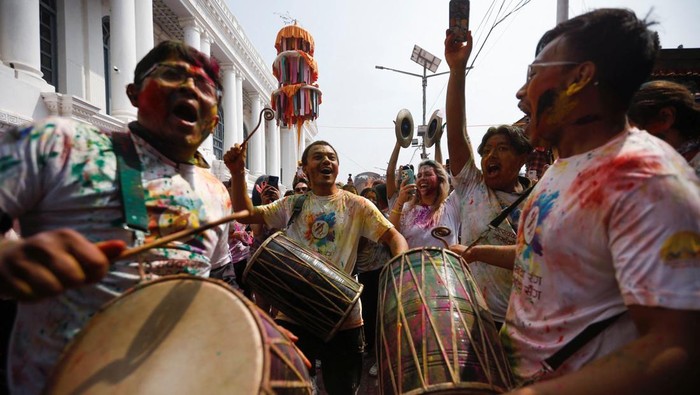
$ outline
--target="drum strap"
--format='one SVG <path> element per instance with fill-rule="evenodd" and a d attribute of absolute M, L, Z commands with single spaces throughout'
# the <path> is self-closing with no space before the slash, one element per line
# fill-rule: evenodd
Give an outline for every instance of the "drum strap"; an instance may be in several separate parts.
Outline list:
<path fill-rule="evenodd" d="M 572 355 L 579 350 L 591 340 L 616 321 L 626 311 L 592 324 L 588 326 L 571 341 L 553 355 L 545 360 L 545 361 L 554 372 Z"/>
<path fill-rule="evenodd" d="M 288 222 L 286 227 L 289 228 L 289 227 L 294 221 L 297 217 L 301 211 L 304 203 L 307 197 L 307 194 L 303 194 L 296 198 L 295 202 L 294 203 L 293 211 Z"/>
<path fill-rule="evenodd" d="M 131 133 L 113 132 L 111 137 L 115 154 L 117 161 L 117 168 L 119 175 L 119 183 L 120 187 L 125 228 L 135 232 L 137 243 L 143 234 L 148 234 L 148 217 L 146 209 L 141 173 L 142 169 L 141 163 L 130 135 Z"/>

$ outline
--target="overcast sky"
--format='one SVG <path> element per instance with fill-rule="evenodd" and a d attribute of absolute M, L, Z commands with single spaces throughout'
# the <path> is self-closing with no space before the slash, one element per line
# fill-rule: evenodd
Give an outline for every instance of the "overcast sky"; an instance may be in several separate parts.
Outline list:
<path fill-rule="evenodd" d="M 448 0 L 227 0 L 229 7 L 269 67 L 277 55 L 273 45 L 278 31 L 285 26 L 284 15 L 293 18 L 314 37 L 316 46 L 315 57 L 319 70 L 318 84 L 324 95 L 317 121 L 319 132 L 316 139 L 328 140 L 339 152 L 340 162 L 339 180 L 345 182 L 349 173 L 356 174 L 367 171 L 383 174 L 395 140 L 393 121 L 401 108 L 410 110 L 417 126 L 422 123 L 422 93 L 421 78 L 374 68 L 379 65 L 418 74 L 423 74 L 423 68 L 409 59 L 416 44 L 439 58 L 444 59 L 443 43 L 448 22 Z M 474 59 L 479 47 L 486 42 L 467 78 L 467 111 L 468 133 L 476 146 L 489 126 L 516 121 L 523 116 L 516 106 L 515 92 L 524 82 L 527 66 L 534 58 L 534 47 L 543 33 L 554 26 L 556 21 L 556 0 L 515 0 L 503 1 L 471 0 L 471 26 L 476 44 L 470 61 Z M 653 28 L 659 32 L 663 48 L 700 48 L 700 0 L 569 0 L 569 18 L 598 7 L 625 7 L 660 23 Z M 447 75 L 427 78 L 426 119 L 436 110 L 444 110 Z M 399 164 L 420 162 L 420 149 L 408 148 L 401 151 Z M 507 17 L 487 35 L 495 21 L 522 3 L 527 3 L 518 11 Z M 448 71 L 448 66 L 443 60 L 436 73 Z M 447 157 L 446 138 L 442 138 L 443 157 Z M 434 158 L 432 147 L 428 152 L 430 159 Z"/>

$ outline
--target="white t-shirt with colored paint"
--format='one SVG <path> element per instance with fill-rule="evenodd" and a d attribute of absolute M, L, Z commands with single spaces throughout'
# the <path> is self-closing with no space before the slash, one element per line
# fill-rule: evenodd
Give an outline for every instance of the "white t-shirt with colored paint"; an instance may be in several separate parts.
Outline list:
<path fill-rule="evenodd" d="M 444 243 L 438 239 L 432 236 L 431 232 L 435 228 L 440 226 L 447 227 L 451 231 L 450 235 L 442 238 L 450 245 L 457 244 L 460 227 L 460 203 L 458 198 L 453 191 L 433 214 L 431 206 L 415 205 L 409 202 L 405 203 L 403 207 L 400 221 L 401 229 L 401 233 L 405 238 L 410 249 L 424 247 L 432 247 L 445 248 Z"/>
<path fill-rule="evenodd" d="M 460 173 L 453 180 L 454 192 L 460 204 L 461 236 L 461 245 L 469 245 L 489 228 L 489 223 L 500 214 L 503 209 L 507 207 L 519 197 L 521 193 L 511 193 L 500 191 L 494 191 L 485 184 L 482 172 L 477 168 L 473 156 L 464 166 Z M 512 279 L 512 271 L 477 261 L 469 264 L 472 275 L 485 300 L 494 319 L 500 322 L 504 321 L 510 295 Z M 492 229 L 478 244 L 483 245 L 511 245 L 515 244 L 516 231 L 521 210 L 517 208 L 496 229 Z M 529 180 L 521 178 L 521 183 L 525 187 L 529 186 Z"/>
<path fill-rule="evenodd" d="M 62 118 L 50 118 L 32 126 L 7 132 L 0 139 L 0 211 L 19 220 L 22 236 L 27 237 L 43 231 L 64 228 L 74 229 L 92 241 L 120 239 L 132 244 L 134 235 L 121 227 L 123 223 L 116 162 L 110 136 L 90 125 Z M 40 392 L 61 351 L 101 306 L 139 282 L 138 263 L 124 260 L 111 265 L 108 273 L 99 283 L 70 290 L 59 296 L 36 303 L 20 303 L 10 345 L 9 366 L 9 381 L 12 394 L 34 394 Z M 142 178 L 150 233 L 145 242 L 219 219 L 231 213 L 231 202 L 225 187 L 210 171 L 191 164 L 176 164 L 162 155 L 138 136 L 130 134 L 143 167 Z M 142 254 L 142 259 L 150 264 L 148 271 L 153 277 L 183 272 L 207 277 L 211 267 L 218 267 L 229 262 L 227 237 L 229 225 L 221 225 L 183 241 L 173 242 Z"/>
<path fill-rule="evenodd" d="M 301 210 L 293 222 L 286 230 L 286 235 L 307 248 L 320 254 L 346 273 L 351 274 L 355 266 L 360 238 L 363 237 L 376 242 L 393 226 L 371 202 L 363 197 L 340 189 L 337 193 L 327 196 L 319 196 L 312 193 L 308 193 Z M 265 223 L 268 227 L 281 229 L 285 228 L 293 212 L 295 202 L 301 195 L 292 195 L 263 206 L 259 206 L 254 209 L 262 213 Z M 340 329 L 351 329 L 362 325 L 360 300 Z M 277 318 L 291 320 L 287 317 L 281 316 Z"/>
<path fill-rule="evenodd" d="M 548 169 L 525 204 L 519 229 L 512 293 L 505 326 L 501 332 L 501 338 L 513 364 L 514 372 L 523 380 L 537 379 L 552 374 L 558 375 L 577 370 L 587 363 L 608 354 L 636 338 L 638 334 L 629 314 L 625 314 L 573 355 L 554 373 L 546 371 L 541 362 L 553 355 L 591 324 L 626 311 L 626 306 L 633 305 L 696 310 L 700 308 L 700 181 L 684 159 L 668 145 L 645 132 L 633 129 L 619 135 L 603 146 L 582 154 L 558 160 Z"/>

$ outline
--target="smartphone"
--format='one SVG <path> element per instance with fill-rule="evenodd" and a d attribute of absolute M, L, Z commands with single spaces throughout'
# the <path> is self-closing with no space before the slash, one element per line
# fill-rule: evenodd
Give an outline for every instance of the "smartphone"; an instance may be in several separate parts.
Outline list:
<path fill-rule="evenodd" d="M 415 184 L 415 175 L 412 168 L 408 166 L 402 166 L 401 171 L 401 180 L 407 180 L 406 184 Z"/>
<path fill-rule="evenodd" d="M 449 7 L 449 28 L 455 35 L 455 41 L 463 42 L 467 40 L 467 34 L 469 30 L 469 24 L 470 2 L 469 0 L 450 0 Z"/>
<path fill-rule="evenodd" d="M 268 176 L 267 183 L 267 185 L 272 186 L 277 189 L 279 190 L 279 177 L 275 176 Z"/>

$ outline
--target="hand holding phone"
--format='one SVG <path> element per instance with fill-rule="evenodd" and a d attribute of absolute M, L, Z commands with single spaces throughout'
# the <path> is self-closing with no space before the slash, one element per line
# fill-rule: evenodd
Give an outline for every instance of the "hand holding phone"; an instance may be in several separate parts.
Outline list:
<path fill-rule="evenodd" d="M 455 41 L 462 42 L 467 41 L 467 34 L 469 30 L 469 24 L 470 2 L 469 0 L 450 0 L 449 7 L 449 28 L 455 35 Z"/>
<path fill-rule="evenodd" d="M 405 185 L 414 184 L 416 183 L 415 175 L 412 168 L 410 166 L 406 165 L 407 166 L 402 166 L 401 171 L 401 179 L 402 181 L 406 180 Z M 412 195 L 415 193 L 413 192 L 410 194 Z"/>

